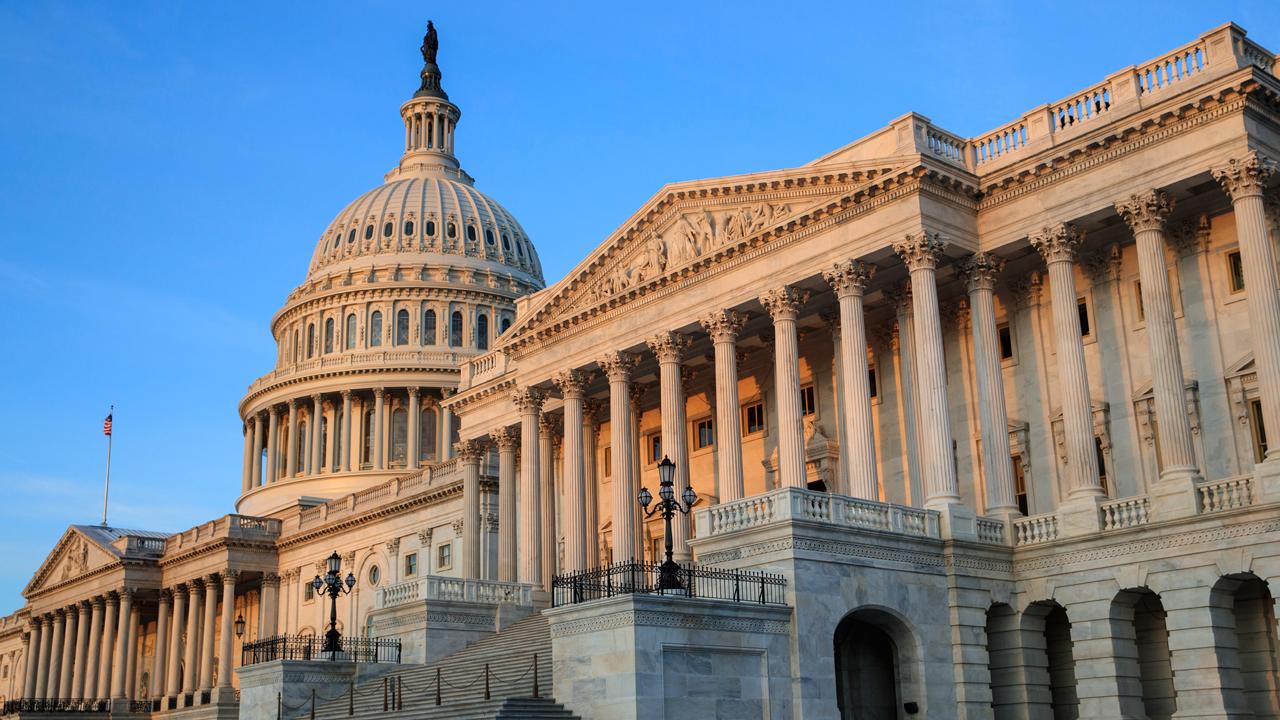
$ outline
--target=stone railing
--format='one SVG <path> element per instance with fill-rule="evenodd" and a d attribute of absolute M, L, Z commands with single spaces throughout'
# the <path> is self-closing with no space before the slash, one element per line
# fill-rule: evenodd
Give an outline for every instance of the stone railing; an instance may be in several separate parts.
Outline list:
<path fill-rule="evenodd" d="M 315 373 L 365 368 L 382 368 L 387 366 L 404 365 L 414 367 L 457 367 L 461 361 L 474 355 L 475 351 L 462 348 L 447 349 L 385 349 L 354 352 L 349 351 L 337 352 L 281 367 L 256 379 L 248 388 L 249 395 L 281 380 Z"/>
<path fill-rule="evenodd" d="M 441 462 L 432 464 L 408 474 L 399 476 L 370 487 L 312 507 L 301 509 L 298 514 L 298 528 L 302 529 L 326 522 L 335 518 L 383 505 L 427 487 L 447 485 L 452 482 L 461 481 L 461 469 L 456 457 Z"/>
<path fill-rule="evenodd" d="M 377 608 L 388 608 L 420 601 L 459 601 L 493 605 L 532 606 L 532 585 L 521 583 L 490 581 L 430 575 L 418 580 L 406 582 L 380 589 L 377 596 Z"/>
<path fill-rule="evenodd" d="M 1056 513 L 1049 513 L 1016 519 L 1012 522 L 1014 546 L 1022 546 L 1048 542 L 1058 539 L 1059 535 L 1058 520 Z"/>
<path fill-rule="evenodd" d="M 976 520 L 976 533 L 979 541 L 996 544 L 1006 544 L 1005 531 L 1005 522 L 999 518 L 978 517 Z"/>
<path fill-rule="evenodd" d="M 866 500 L 796 488 L 782 488 L 770 492 L 710 507 L 695 514 L 698 537 L 703 538 L 759 527 L 786 520 L 804 521 L 898 533 L 912 536 L 940 538 L 939 515 L 934 511 Z"/>
<path fill-rule="evenodd" d="M 1128 528 L 1145 525 L 1150 522 L 1150 501 L 1147 495 L 1122 499 L 1101 504 L 1100 508 L 1103 531 Z"/>
<path fill-rule="evenodd" d="M 183 532 L 172 535 L 163 541 L 165 545 L 165 551 L 169 552 L 202 544 L 214 539 L 227 538 L 273 540 L 281 535 L 282 523 L 279 519 L 232 514 L 224 516 L 202 524 Z"/>
<path fill-rule="evenodd" d="M 1253 477 L 1249 475 L 1244 475 L 1216 481 L 1198 484 L 1197 489 L 1199 504 L 1200 513 L 1210 513 L 1246 507 L 1254 504 L 1253 485 Z"/>
<path fill-rule="evenodd" d="M 1178 49 L 1167 55 L 1139 66 L 1135 73 L 1139 89 L 1144 94 L 1165 89 L 1205 70 L 1208 62 L 1205 39 L 1204 38 Z"/>
<path fill-rule="evenodd" d="M 1114 97 L 1108 80 L 1087 90 L 1050 105 L 1050 115 L 1053 131 L 1062 131 L 1076 127 L 1106 114 L 1110 111 Z"/>

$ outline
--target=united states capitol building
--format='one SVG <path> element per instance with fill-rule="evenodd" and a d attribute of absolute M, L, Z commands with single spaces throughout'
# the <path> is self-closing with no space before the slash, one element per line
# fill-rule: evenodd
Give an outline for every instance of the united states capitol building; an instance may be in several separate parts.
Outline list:
<path fill-rule="evenodd" d="M 1231 23 L 1046 103 L 979 137 L 961 137 L 917 113 L 796 167 L 664 185 L 563 277 L 546 284 L 533 237 L 462 168 L 461 110 L 444 91 L 434 29 L 423 41 L 420 86 L 401 107 L 404 152 L 382 183 L 344 207 L 319 237 L 305 276 L 270 321 L 278 359 L 239 401 L 245 441 L 237 512 L 177 533 L 72 524 L 24 588 L 25 606 L 0 620 L 0 696 L 12 716 L 227 718 L 944 719 L 1280 718 L 1280 444 L 1268 440 L 1280 425 L 1280 61 Z M 341 651 L 321 647 L 331 629 L 342 633 Z"/>

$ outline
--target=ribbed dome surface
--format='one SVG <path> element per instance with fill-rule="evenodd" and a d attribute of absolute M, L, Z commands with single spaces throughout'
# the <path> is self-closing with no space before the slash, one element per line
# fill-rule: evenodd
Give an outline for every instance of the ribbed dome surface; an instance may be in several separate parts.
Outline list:
<path fill-rule="evenodd" d="M 465 256 L 500 264 L 543 283 L 542 270 L 534 248 L 516 219 L 498 203 L 462 179 L 453 179 L 440 172 L 432 172 L 393 180 L 362 195 L 340 212 L 318 241 L 309 272 L 327 271 L 363 258 L 364 262 L 416 264 L 430 261 L 425 255 Z M 403 260 L 389 256 L 404 255 Z"/>

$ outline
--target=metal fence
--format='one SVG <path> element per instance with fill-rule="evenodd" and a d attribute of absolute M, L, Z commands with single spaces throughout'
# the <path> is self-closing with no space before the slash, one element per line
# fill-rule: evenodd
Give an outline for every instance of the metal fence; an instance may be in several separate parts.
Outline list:
<path fill-rule="evenodd" d="M 324 638 L 317 636 L 282 635 L 263 639 L 242 645 L 242 666 L 278 660 L 329 660 L 362 663 L 401 663 L 401 644 L 399 640 L 361 637 L 341 637 L 341 649 L 335 652 L 323 650 Z"/>
<path fill-rule="evenodd" d="M 623 562 L 579 572 L 554 576 L 552 582 L 552 603 L 556 607 L 627 594 L 654 594 L 770 605 L 785 605 L 786 578 L 779 574 L 696 566 L 692 563 L 681 566 L 676 575 L 678 588 L 660 587 L 661 568 L 659 564 Z"/>
<path fill-rule="evenodd" d="M 106 699 L 87 699 L 83 700 L 67 699 L 16 699 L 4 702 L 0 714 L 6 715 L 24 713 L 106 713 L 109 709 L 110 701 Z"/>

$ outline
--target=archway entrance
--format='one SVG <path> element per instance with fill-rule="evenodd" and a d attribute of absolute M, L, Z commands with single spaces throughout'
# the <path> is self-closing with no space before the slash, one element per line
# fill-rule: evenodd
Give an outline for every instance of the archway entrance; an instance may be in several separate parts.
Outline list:
<path fill-rule="evenodd" d="M 904 685 L 909 683 L 904 656 L 912 655 L 911 648 L 900 648 L 895 636 L 902 637 L 907 631 L 896 618 L 882 611 L 858 610 L 845 617 L 837 627 L 834 636 L 837 702 L 842 720 L 898 720 L 903 703 Z"/>

